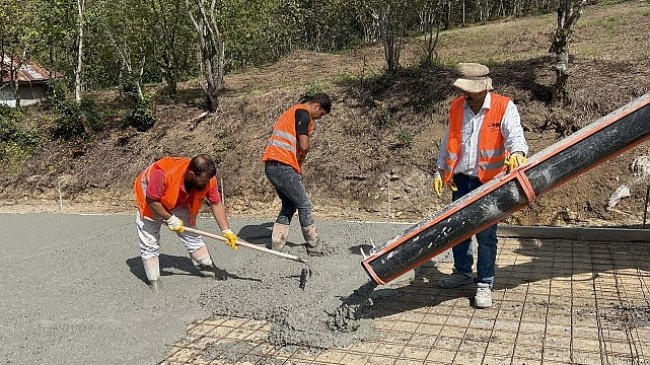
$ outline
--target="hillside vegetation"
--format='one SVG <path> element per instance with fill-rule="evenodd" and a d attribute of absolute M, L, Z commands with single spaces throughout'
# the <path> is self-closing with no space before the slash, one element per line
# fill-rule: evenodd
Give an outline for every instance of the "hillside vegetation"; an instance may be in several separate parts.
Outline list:
<path fill-rule="evenodd" d="M 59 195 L 66 211 L 134 211 L 131 189 L 135 175 L 153 161 L 167 155 L 190 156 L 205 152 L 217 158 L 226 204 L 231 214 L 251 214 L 271 216 L 280 205 L 271 186 L 266 180 L 260 158 L 275 119 L 306 91 L 325 91 L 334 97 L 333 113 L 318 122 L 312 151 L 306 165 L 304 180 L 319 216 L 372 219 L 417 219 L 448 204 L 450 195 L 437 199 L 431 192 L 431 176 L 450 101 L 455 95 L 450 85 L 456 77 L 454 66 L 459 62 L 483 62 L 491 68 L 496 91 L 515 99 L 533 154 L 650 90 L 650 7 L 646 1 L 589 5 L 578 23 L 571 49 L 571 76 L 568 82 L 573 102 L 566 108 L 550 107 L 551 87 L 554 81 L 549 36 L 555 26 L 555 14 L 499 21 L 441 32 L 436 66 L 418 67 L 423 39 L 408 38 L 402 57 L 402 68 L 393 74 L 384 73 L 383 48 L 379 45 L 332 54 L 296 50 L 273 64 L 227 75 L 218 110 L 191 130 L 189 120 L 202 113 L 201 104 L 204 98 L 198 80 L 179 84 L 179 97 L 172 99 L 161 96 L 155 97 L 155 125 L 144 133 L 124 123 L 123 97 L 115 90 L 103 90 L 90 96 L 100 108 L 105 127 L 91 138 L 54 139 L 45 137 L 30 154 L 6 153 L 0 171 L 0 203 L 7 210 L 59 209 Z M 609 196 L 620 184 L 632 181 L 628 168 L 633 157 L 650 154 L 650 144 L 644 143 L 538 199 L 531 207 L 514 215 L 510 222 L 524 224 L 579 224 L 638 224 L 641 220 L 646 186 L 631 185 L 631 197 L 622 201 L 613 212 L 605 209 Z M 55 113 L 45 105 L 27 110 L 27 117 L 20 120 L 23 128 L 47 132 L 55 126 Z M 161 85 L 147 85 L 147 91 L 155 93 Z"/>

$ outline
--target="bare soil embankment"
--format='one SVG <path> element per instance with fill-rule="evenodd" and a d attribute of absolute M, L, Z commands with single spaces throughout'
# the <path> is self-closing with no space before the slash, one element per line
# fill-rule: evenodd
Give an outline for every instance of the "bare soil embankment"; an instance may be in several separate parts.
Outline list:
<path fill-rule="evenodd" d="M 134 176 L 151 162 L 166 155 L 191 155 L 210 152 L 219 162 L 219 172 L 228 208 L 235 215 L 272 215 L 279 206 L 274 191 L 264 176 L 260 157 L 274 121 L 307 88 L 318 87 L 334 96 L 333 114 L 320 121 L 303 177 L 318 216 L 343 217 L 362 219 L 398 219 L 415 220 L 446 205 L 450 198 L 437 199 L 431 192 L 431 174 L 453 92 L 450 85 L 456 77 L 452 65 L 459 61 L 476 61 L 489 63 L 497 92 L 512 97 L 518 107 L 533 154 L 650 90 L 650 8 L 643 2 L 627 2 L 622 4 L 589 6 L 580 20 L 572 47 L 570 88 L 573 102 L 563 109 L 550 106 L 550 89 L 554 79 L 548 37 L 556 22 L 553 14 L 446 31 L 441 33 L 439 55 L 446 65 L 423 69 L 416 66 L 421 39 L 408 40 L 402 59 L 404 67 L 392 76 L 382 74 L 383 52 L 380 45 L 338 54 L 295 52 L 275 64 L 227 76 L 219 110 L 191 131 L 187 122 L 201 112 L 198 82 L 186 82 L 175 102 L 161 101 L 156 106 L 157 124 L 145 133 L 123 126 L 118 113 L 107 118 L 102 129 L 89 140 L 49 141 L 31 158 L 17 165 L 0 167 L 0 209 L 6 211 L 59 210 L 59 194 L 63 200 L 63 210 L 91 212 L 130 212 L 134 210 L 131 189 Z M 642 183 L 634 184 L 628 167 L 634 157 L 650 153 L 650 145 L 646 142 L 540 198 L 526 210 L 514 214 L 508 221 L 519 224 L 586 225 L 639 225 L 646 191 Z M 615 212 L 605 209 L 610 194 L 623 183 L 631 184 L 631 197 L 620 202 Z M 46 132 L 51 126 L 51 114 L 42 108 L 30 110 L 32 124 Z M 119 95 L 102 91 L 97 98 L 119 110 Z"/>

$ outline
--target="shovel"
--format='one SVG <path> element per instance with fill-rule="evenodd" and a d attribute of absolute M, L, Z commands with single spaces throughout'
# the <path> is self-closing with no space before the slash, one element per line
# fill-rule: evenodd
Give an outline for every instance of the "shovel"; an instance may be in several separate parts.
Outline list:
<path fill-rule="evenodd" d="M 272 250 L 250 243 L 238 238 L 237 241 L 237 245 L 249 248 L 255 250 L 274 255 L 305 264 L 309 264 L 308 260 L 292 255 L 285 253 Z M 216 234 L 211 233 L 188 227 L 183 228 L 185 231 L 195 233 L 213 238 L 226 242 L 229 240 L 224 237 Z"/>

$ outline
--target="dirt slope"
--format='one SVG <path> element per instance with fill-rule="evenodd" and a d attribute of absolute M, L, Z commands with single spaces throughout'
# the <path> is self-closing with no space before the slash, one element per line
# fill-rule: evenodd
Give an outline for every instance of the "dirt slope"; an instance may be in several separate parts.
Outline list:
<path fill-rule="evenodd" d="M 451 197 L 435 198 L 431 192 L 431 176 L 450 101 L 455 96 L 450 86 L 455 78 L 452 65 L 459 61 L 477 61 L 489 63 L 497 92 L 512 97 L 520 110 L 532 154 L 650 90 L 650 7 L 643 2 L 589 6 L 581 19 L 572 49 L 572 106 L 559 110 L 548 105 L 554 74 L 550 67 L 548 35 L 556 23 L 553 14 L 442 32 L 439 53 L 442 66 L 425 69 L 410 66 L 416 64 L 421 40 L 410 39 L 403 54 L 403 69 L 393 76 L 381 76 L 383 51 L 380 46 L 335 54 L 297 52 L 270 66 L 228 76 L 219 110 L 191 131 L 187 121 L 200 113 L 198 81 L 184 84 L 178 103 L 158 103 L 156 111 L 159 122 L 148 132 L 138 132 L 114 122 L 88 141 L 50 142 L 29 161 L 0 173 L 0 204 L 3 210 L 58 209 L 59 189 L 67 209 L 82 211 L 132 211 L 131 187 L 134 176 L 153 160 L 168 155 L 193 155 L 204 151 L 217 157 L 228 209 L 233 214 L 274 214 L 279 204 L 264 175 L 260 157 L 274 120 L 308 88 L 318 87 L 334 96 L 333 113 L 317 124 L 317 130 L 304 177 L 318 215 L 371 219 L 417 219 L 444 206 Z M 650 153 L 650 144 L 645 143 L 540 198 L 529 208 L 512 216 L 511 222 L 526 224 L 638 224 L 641 220 L 646 186 L 632 185 L 632 196 L 618 204 L 617 211 L 606 211 L 607 198 L 621 184 L 631 180 L 628 165 L 634 157 Z M 106 91 L 100 95 L 109 103 L 118 103 L 116 95 Z M 31 111 L 34 120 L 45 111 L 38 109 Z M 24 205 L 38 203 L 37 208 Z M 38 123 L 46 127 L 44 118 Z"/>

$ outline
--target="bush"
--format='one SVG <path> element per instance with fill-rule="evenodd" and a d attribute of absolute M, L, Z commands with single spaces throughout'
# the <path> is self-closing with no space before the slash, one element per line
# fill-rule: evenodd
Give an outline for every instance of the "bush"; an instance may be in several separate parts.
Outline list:
<path fill-rule="evenodd" d="M 308 98 L 313 96 L 319 93 L 321 93 L 325 92 L 325 88 L 323 84 L 319 82 L 315 81 L 317 82 L 312 82 L 307 85 L 301 97 L 304 98 Z"/>
<path fill-rule="evenodd" d="M 21 127 L 17 122 L 21 119 L 21 114 L 14 109 L 4 106 L 0 106 L 0 164 L 12 166 L 16 162 L 20 161 L 32 155 L 32 154 L 41 141 L 41 137 L 37 131 Z"/>
<path fill-rule="evenodd" d="M 129 125 L 133 126 L 137 130 L 143 132 L 148 130 L 154 125 L 156 121 L 155 117 L 151 111 L 152 107 L 152 100 L 150 96 L 145 96 L 143 100 L 136 99 L 131 114 L 127 117 L 127 121 Z"/>
<path fill-rule="evenodd" d="M 63 82 L 56 81 L 51 83 L 50 82 L 47 102 L 49 106 L 56 111 L 59 115 L 56 121 L 56 128 L 53 134 L 57 138 L 70 139 L 74 137 L 88 137 L 81 122 L 83 118 L 88 121 L 91 127 L 95 128 L 101 119 L 97 109 L 96 103 L 92 100 L 84 97 L 79 104 L 73 98 L 69 96 L 69 90 Z"/>
<path fill-rule="evenodd" d="M 7 121 L 15 121 L 19 119 L 22 115 L 16 108 L 11 108 L 5 105 L 0 105 L 0 122 Z"/>
<path fill-rule="evenodd" d="M 413 141 L 413 135 L 408 131 L 404 129 L 401 129 L 398 135 L 398 139 L 403 146 L 406 147 L 410 147 Z"/>
<path fill-rule="evenodd" d="M 18 143 L 16 144 L 32 147 L 37 146 L 40 142 L 40 135 L 34 130 L 26 129 L 20 126 L 17 122 L 20 118 L 21 114 L 5 106 L 0 106 L 0 142 L 5 143 Z"/>
<path fill-rule="evenodd" d="M 99 123 L 100 117 L 98 112 L 96 103 L 92 99 L 85 98 L 79 103 L 72 99 L 66 99 L 58 104 L 55 109 L 60 114 L 56 121 L 57 126 L 54 132 L 54 136 L 58 138 L 69 139 L 76 137 L 88 137 L 81 122 L 84 117 L 94 129 Z"/>

